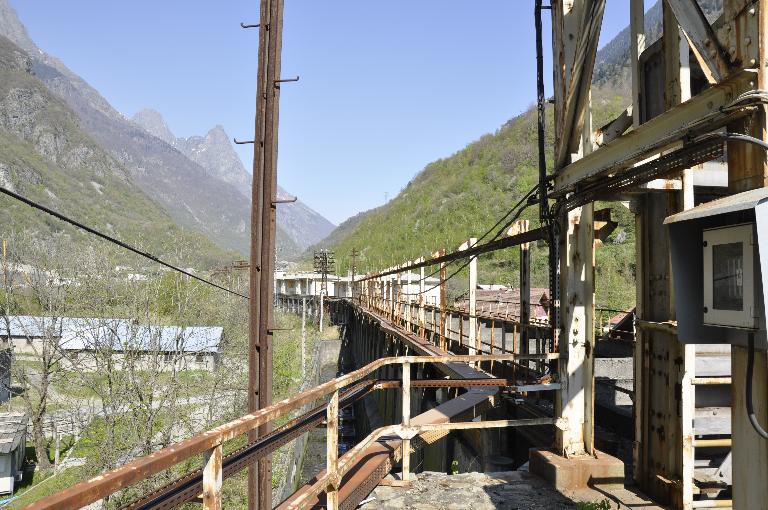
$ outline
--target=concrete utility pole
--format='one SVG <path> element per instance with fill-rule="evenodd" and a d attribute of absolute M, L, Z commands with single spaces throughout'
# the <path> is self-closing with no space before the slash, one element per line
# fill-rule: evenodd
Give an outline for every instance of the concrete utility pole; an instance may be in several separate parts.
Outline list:
<path fill-rule="evenodd" d="M 277 149 L 279 106 L 280 61 L 282 41 L 283 0 L 260 0 L 258 67 L 255 123 L 253 173 L 249 296 L 249 391 L 248 400 L 249 412 L 271 405 L 272 393 L 272 333 L 274 281 Z M 248 508 L 262 510 L 271 508 L 272 471 L 270 458 L 266 457 L 248 469 Z M 249 434 L 249 441 L 254 441 L 270 431 L 269 425 L 264 425 Z"/>
<path fill-rule="evenodd" d="M 302 380 L 306 375 L 306 299 L 304 296 L 302 299 L 302 318 L 301 341 L 301 358 L 302 376 Z"/>
<path fill-rule="evenodd" d="M 468 311 L 469 319 L 468 346 L 470 354 L 481 354 L 481 347 L 479 338 L 477 334 L 476 293 L 478 280 L 477 275 L 477 257 L 470 257 L 469 268 L 469 281 L 468 298 L 469 304 Z M 472 248 L 477 242 L 477 238 L 472 238 L 464 242 L 457 250 L 462 251 Z"/>

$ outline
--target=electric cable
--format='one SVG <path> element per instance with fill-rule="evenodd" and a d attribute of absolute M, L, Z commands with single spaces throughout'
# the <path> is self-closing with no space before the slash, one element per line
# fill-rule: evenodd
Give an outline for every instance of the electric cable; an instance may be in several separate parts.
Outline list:
<path fill-rule="evenodd" d="M 749 421 L 756 433 L 764 439 L 768 440 L 768 432 L 760 424 L 754 412 L 753 397 L 753 374 L 754 368 L 755 346 L 754 332 L 748 331 L 748 353 L 745 391 L 746 409 Z M 727 141 L 738 141 L 755 145 L 761 147 L 768 152 L 768 143 L 760 139 L 748 135 L 736 133 L 712 133 L 700 138 L 721 138 Z"/>
<path fill-rule="evenodd" d="M 67 223 L 127 250 L 177 272 L 194 279 L 200 282 L 245 299 L 250 299 L 245 295 L 217 284 L 164 261 L 156 256 L 132 246 L 118 239 L 103 233 L 95 229 L 66 216 L 54 210 L 16 193 L 4 187 L 0 187 L 0 193 L 4 194 L 21 202 L 33 208 L 41 211 Z"/>
<path fill-rule="evenodd" d="M 399 295 L 418 295 L 426 293 L 439 287 L 457 275 L 470 264 L 475 259 L 480 255 L 472 255 L 455 271 L 441 282 L 436 285 L 417 293 L 403 293 Z M 512 224 L 529 205 L 527 203 L 524 207 L 520 208 L 513 218 L 503 227 L 495 235 L 488 243 L 492 242 L 498 238 L 506 229 L 510 225 Z M 476 242 L 473 246 L 477 246 Z"/>
<path fill-rule="evenodd" d="M 483 240 L 486 237 L 511 214 L 515 212 L 515 210 L 535 192 L 538 186 L 535 186 L 530 190 L 490 228 L 480 237 L 477 239 L 476 244 Z M 417 284 L 424 280 L 426 280 L 431 277 L 440 272 L 441 268 L 439 268 L 423 278 L 420 278 L 410 284 Z M 417 293 L 404 293 L 400 295 L 418 295 L 422 292 Z M 504 231 L 512 222 L 508 222 L 505 227 L 501 227 Z M 451 261 L 446 264 L 446 266 L 455 262 L 457 261 Z M 492 239 L 495 240 L 498 236 L 498 235 Z"/>
<path fill-rule="evenodd" d="M 768 439 L 768 433 L 759 423 L 754 411 L 753 402 L 753 377 L 755 350 L 754 332 L 749 331 L 748 334 L 748 355 L 746 375 L 746 384 L 745 393 L 747 414 L 750 422 L 756 433 L 764 439 Z"/>
<path fill-rule="evenodd" d="M 534 193 L 538 188 L 538 184 L 532 188 L 511 208 L 501 217 L 483 234 L 479 237 L 473 246 L 476 246 L 508 218 L 512 214 L 517 213 L 511 220 L 507 221 L 489 242 L 496 240 L 519 216 L 529 205 L 525 203 Z M 424 281 L 440 272 L 441 268 L 438 269 L 423 277 L 409 283 L 412 285 L 417 284 Z M 439 287 L 439 283 L 437 286 L 414 293 L 400 293 L 401 296 L 417 296 Z M 470 263 L 468 262 L 461 266 L 456 273 L 465 268 Z M 458 261 L 447 262 L 445 267 L 451 264 Z M 475 258 L 478 256 L 474 256 L 469 259 Z M 523 207 L 518 211 L 522 204 Z"/>

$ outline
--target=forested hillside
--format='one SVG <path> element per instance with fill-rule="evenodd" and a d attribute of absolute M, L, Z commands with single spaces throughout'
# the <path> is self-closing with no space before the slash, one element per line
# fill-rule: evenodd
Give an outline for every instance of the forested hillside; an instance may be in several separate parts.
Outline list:
<path fill-rule="evenodd" d="M 345 272 L 349 266 L 351 249 L 356 248 L 361 254 L 358 264 L 359 271 L 373 270 L 431 253 L 441 247 L 454 251 L 467 238 L 481 236 L 525 194 L 537 183 L 536 128 L 535 110 L 531 109 L 511 120 L 494 133 L 486 135 L 449 157 L 431 163 L 421 172 L 388 204 L 354 217 L 344 223 L 323 243 L 335 249 L 341 272 Z M 620 226 L 596 253 L 599 283 L 598 303 L 615 307 L 632 305 L 633 297 L 633 220 L 627 208 L 619 204 L 612 207 Z M 512 249 L 481 257 L 479 261 L 479 283 L 495 283 L 517 286 L 519 270 L 517 250 Z M 623 96 L 607 88 L 594 95 L 595 125 L 610 119 L 624 108 Z M 533 285 L 547 286 L 546 248 L 534 245 L 532 255 Z M 532 226 L 537 224 L 538 211 L 535 205 L 524 212 L 520 218 L 532 220 Z M 459 292 L 467 285 L 461 272 L 451 283 L 453 293 Z M 547 147 L 552 148 L 552 109 L 548 108 Z M 451 265 L 449 274 L 456 269 Z"/>
<path fill-rule="evenodd" d="M 533 107 L 509 121 L 494 133 L 486 135 L 449 157 L 430 163 L 392 201 L 381 207 L 356 215 L 340 225 L 320 246 L 335 249 L 340 271 L 345 273 L 349 267 L 351 250 L 355 247 L 362 255 L 358 263 L 358 271 L 374 270 L 432 253 L 439 248 L 455 249 L 470 236 L 481 236 L 537 182 L 536 115 Z M 634 304 L 634 220 L 625 205 L 614 203 L 596 205 L 600 207 L 610 206 L 619 226 L 596 251 L 597 304 L 613 308 L 626 308 Z M 598 52 L 593 80 L 593 127 L 597 128 L 617 116 L 629 103 L 629 28 L 621 32 Z M 519 269 L 518 255 L 514 249 L 479 258 L 479 282 L 517 285 Z M 535 286 L 547 286 L 546 248 L 538 245 L 532 252 L 532 279 Z M 647 11 L 645 21 L 648 46 L 661 36 L 662 6 L 657 2 Z M 715 20 L 722 8 L 722 0 L 698 0 L 709 20 Z M 552 161 L 552 106 L 547 110 L 547 163 Z M 467 284 L 462 271 L 450 284 L 454 293 L 461 291 Z M 538 223 L 536 207 L 531 207 L 520 218 L 533 220 L 532 227 Z"/>

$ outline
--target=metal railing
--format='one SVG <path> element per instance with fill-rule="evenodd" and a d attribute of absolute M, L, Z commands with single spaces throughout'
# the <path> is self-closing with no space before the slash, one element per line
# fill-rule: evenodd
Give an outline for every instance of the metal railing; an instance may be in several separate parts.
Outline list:
<path fill-rule="evenodd" d="M 478 313 L 472 315 L 462 309 L 425 303 L 423 299 L 403 299 L 396 295 L 394 301 L 378 294 L 359 294 L 357 305 L 387 319 L 407 332 L 414 334 L 445 352 L 467 353 L 471 355 L 518 354 L 530 354 L 543 355 L 557 350 L 552 342 L 552 328 L 546 323 L 539 321 L 531 321 L 526 324 L 507 316 L 497 317 L 491 314 L 486 315 Z M 511 365 L 513 374 L 521 374 L 527 379 L 534 375 L 543 376 L 547 369 L 545 361 L 538 358 L 534 363 L 529 360 Z M 474 326 L 474 335 L 470 330 Z"/>
<path fill-rule="evenodd" d="M 410 421 L 410 392 L 420 381 L 411 381 L 410 365 L 421 363 L 449 363 L 518 362 L 522 360 L 555 360 L 560 358 L 559 353 L 526 355 L 408 356 L 379 359 L 355 371 L 322 384 L 313 389 L 294 396 L 143 457 L 40 500 L 26 508 L 33 509 L 79 508 L 100 500 L 198 455 L 203 456 L 202 483 L 202 500 L 204 510 L 217 510 L 222 508 L 223 462 L 223 444 L 288 414 L 304 405 L 331 396 L 326 406 L 327 434 L 326 472 L 318 478 L 319 482 L 292 503 L 290 508 L 303 508 L 308 499 L 325 489 L 329 509 L 336 510 L 338 506 L 338 490 L 341 479 L 359 459 L 365 448 L 384 436 L 395 435 L 402 440 L 404 478 L 410 477 L 410 441 L 418 434 L 428 431 L 544 425 L 556 424 L 555 418 L 413 425 Z M 372 376 L 382 366 L 402 365 L 402 423 L 377 429 L 340 459 L 338 456 L 338 411 L 341 390 Z M 479 379 L 477 384 L 509 387 L 511 381 L 500 379 L 487 380 Z M 543 391 L 560 389 L 559 383 L 527 387 L 524 391 Z M 439 380 L 442 386 L 465 386 L 473 384 L 466 381 Z M 374 384 L 374 389 L 392 387 L 391 383 Z"/>

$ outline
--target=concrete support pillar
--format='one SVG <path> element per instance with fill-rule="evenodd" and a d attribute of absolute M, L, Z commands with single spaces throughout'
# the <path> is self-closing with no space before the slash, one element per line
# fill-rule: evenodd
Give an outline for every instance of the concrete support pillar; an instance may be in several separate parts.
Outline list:
<path fill-rule="evenodd" d="M 412 277 L 412 271 L 408 270 L 406 274 L 406 288 L 404 317 L 406 329 L 408 332 L 412 331 L 410 325 L 412 320 L 411 313 L 411 305 L 413 298 Z M 412 265 L 412 261 L 408 261 L 406 265 L 410 266 Z"/>
<path fill-rule="evenodd" d="M 425 306 L 425 293 L 426 289 L 425 274 L 425 268 L 421 266 L 420 270 L 419 291 L 418 301 L 417 299 L 419 310 L 419 336 L 423 338 L 425 333 L 426 314 L 424 304 Z M 419 259 L 419 262 L 423 262 L 424 258 L 423 257 Z"/>
<path fill-rule="evenodd" d="M 439 279 L 440 301 L 440 349 L 447 352 L 448 348 L 446 341 L 447 315 L 446 317 L 447 305 L 446 282 L 446 263 L 440 263 Z M 441 249 L 439 253 L 441 257 L 445 255 L 445 249 Z"/>
<path fill-rule="evenodd" d="M 477 316 L 476 301 L 478 277 L 477 271 L 477 257 L 472 257 L 469 262 L 468 315 L 468 351 L 470 355 L 480 354 L 481 350 L 480 338 L 477 333 Z M 474 246 L 477 242 L 477 238 L 471 238 L 462 244 L 457 250 L 464 251 Z"/>
<path fill-rule="evenodd" d="M 470 262 L 469 267 L 469 345 L 474 347 L 474 354 L 480 354 L 482 350 L 479 336 L 477 330 L 477 311 L 476 304 L 478 277 L 477 258 L 473 257 Z M 468 242 L 468 247 L 473 247 L 477 242 L 477 238 L 470 238 Z"/>

